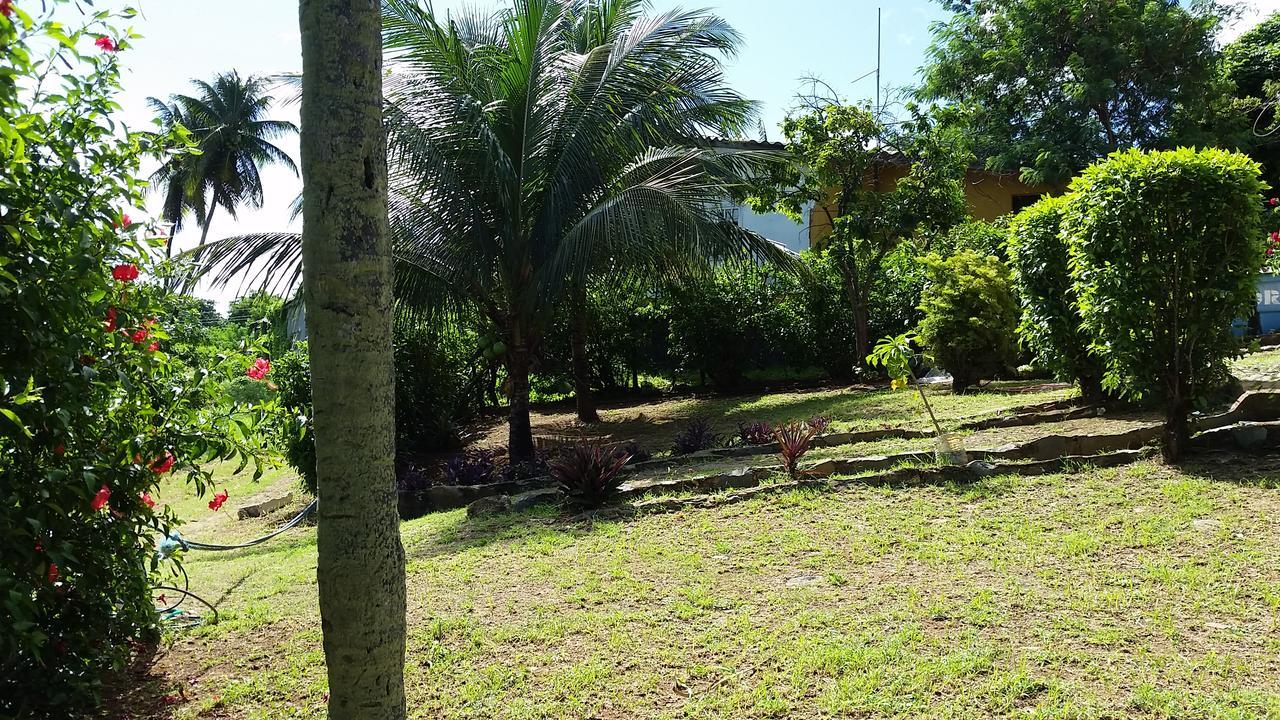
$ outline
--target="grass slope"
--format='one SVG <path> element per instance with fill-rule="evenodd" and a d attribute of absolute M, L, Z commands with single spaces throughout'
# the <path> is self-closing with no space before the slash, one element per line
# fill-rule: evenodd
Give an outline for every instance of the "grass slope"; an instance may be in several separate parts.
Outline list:
<path fill-rule="evenodd" d="M 976 485 L 796 493 L 709 510 L 590 525 L 561 523 L 546 512 L 473 523 L 459 511 L 426 517 L 402 526 L 409 563 L 409 657 L 406 669 L 411 715 L 418 718 L 1117 718 L 1280 718 L 1280 560 L 1274 548 L 1280 524 L 1280 462 L 1274 456 L 1202 462 L 1179 470 L 1153 464 L 1038 478 L 993 478 Z M 299 529 L 255 550 L 190 557 L 194 589 L 221 604 L 224 623 L 181 636 L 155 667 L 161 677 L 137 691 L 153 698 L 181 687 L 184 699 L 156 710 L 154 717 L 321 718 L 325 683 L 316 605 L 314 529 Z"/>

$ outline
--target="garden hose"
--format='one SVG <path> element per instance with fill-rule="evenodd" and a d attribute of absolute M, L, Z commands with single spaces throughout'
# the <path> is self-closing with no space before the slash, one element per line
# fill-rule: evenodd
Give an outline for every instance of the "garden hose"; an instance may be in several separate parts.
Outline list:
<path fill-rule="evenodd" d="M 178 594 L 178 598 L 165 608 L 156 609 L 161 621 L 178 628 L 188 628 L 197 626 L 206 621 L 198 614 L 178 609 L 188 596 L 213 612 L 211 624 L 217 624 L 219 617 L 218 609 L 214 605 L 189 589 L 190 584 L 189 575 L 183 566 L 179 564 L 178 568 L 182 575 L 183 587 L 171 585 L 155 585 L 152 589 L 162 592 L 161 597 L 167 599 L 166 594 L 172 592 Z M 271 533 L 243 543 L 231 545 L 210 544 L 185 539 L 175 530 L 165 535 L 157 547 L 157 553 L 162 559 L 170 557 L 179 549 L 188 549 L 212 551 L 227 551 L 252 547 L 271 539 L 296 526 L 317 507 L 317 500 L 313 500 L 286 524 Z"/>

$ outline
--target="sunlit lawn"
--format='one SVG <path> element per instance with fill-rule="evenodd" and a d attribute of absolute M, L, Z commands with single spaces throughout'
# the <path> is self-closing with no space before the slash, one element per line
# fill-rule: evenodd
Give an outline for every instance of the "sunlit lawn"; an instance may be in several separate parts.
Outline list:
<path fill-rule="evenodd" d="M 402 526 L 409 562 L 410 651 L 406 671 L 413 718 L 1119 717 L 1236 718 L 1280 716 L 1280 557 L 1273 551 L 1280 524 L 1280 463 L 1273 457 L 1196 463 L 1181 471 L 1153 464 L 1040 478 L 997 477 L 972 486 L 792 493 L 720 508 L 593 524 L 565 524 L 548 511 L 476 523 L 460 511 L 426 517 Z M 191 557 L 189 567 L 197 591 L 221 600 L 223 623 L 179 638 L 158 667 L 189 697 L 170 709 L 180 718 L 321 717 L 325 685 L 316 605 L 314 530 L 300 529 L 253 551 Z"/>
<path fill-rule="evenodd" d="M 1234 367 L 1241 369 L 1245 369 L 1255 371 L 1269 371 L 1280 372 L 1280 350 L 1273 350 L 1271 351 L 1253 353 L 1245 356 L 1234 363 Z"/>

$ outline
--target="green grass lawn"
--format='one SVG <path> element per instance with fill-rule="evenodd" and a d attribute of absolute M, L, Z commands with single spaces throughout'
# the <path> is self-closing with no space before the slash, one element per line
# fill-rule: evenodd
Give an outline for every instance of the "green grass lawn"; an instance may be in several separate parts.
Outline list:
<path fill-rule="evenodd" d="M 1273 350 L 1264 352 L 1253 353 L 1245 356 L 1234 363 L 1233 368 L 1244 370 L 1270 372 L 1280 372 L 1280 350 Z"/>
<path fill-rule="evenodd" d="M 1175 470 L 1155 463 L 1037 478 L 1000 477 L 973 485 L 793 492 L 722 507 L 615 522 L 565 523 L 549 510 L 474 523 L 459 510 L 403 524 L 409 571 L 409 655 L 406 669 L 411 717 L 422 718 L 1120 718 L 1280 718 L 1280 556 L 1275 549 L 1280 511 L 1280 461 L 1273 457 L 1211 459 Z M 155 668 L 160 677 L 142 689 L 155 697 L 181 687 L 186 700 L 157 709 L 153 717 L 323 718 L 324 671 L 316 604 L 314 529 L 299 528 L 258 549 L 188 558 L 194 590 L 219 603 L 224 622 L 176 637 Z"/>

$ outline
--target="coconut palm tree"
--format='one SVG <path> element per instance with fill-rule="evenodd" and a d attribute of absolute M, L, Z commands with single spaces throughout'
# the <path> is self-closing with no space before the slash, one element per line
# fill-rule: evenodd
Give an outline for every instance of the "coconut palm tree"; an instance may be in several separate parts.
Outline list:
<path fill-rule="evenodd" d="M 534 455 L 529 413 L 529 364 L 567 291 L 603 267 L 641 269 L 653 276 L 683 272 L 691 258 L 714 260 L 767 256 L 786 263 L 783 254 L 765 239 L 724 221 L 720 208 L 727 193 L 772 157 L 753 151 L 714 151 L 709 136 L 748 128 L 755 106 L 725 85 L 722 60 L 736 49 L 740 38 L 722 19 L 702 12 L 673 11 L 649 17 L 636 0 L 516 0 L 496 14 L 466 12 L 444 19 L 413 0 L 383 0 L 383 34 L 390 72 L 384 83 L 390 171 L 390 221 L 397 262 L 397 302 L 405 311 L 429 314 L 463 301 L 474 306 L 501 336 L 508 379 L 510 458 L 521 461 Z M 229 239 L 202 253 L 202 261 L 224 278 L 253 267 L 273 273 L 297 264 L 296 240 L 284 234 Z"/>
<path fill-rule="evenodd" d="M 256 208 L 262 206 L 264 194 L 259 168 L 277 162 L 297 174 L 295 162 L 272 141 L 298 131 L 293 122 L 270 119 L 268 114 L 273 104 L 268 81 L 258 77 L 243 78 L 235 71 L 220 74 L 211 82 L 192 80 L 197 92 L 192 95 L 173 94 L 167 102 L 151 97 L 148 102 L 162 128 L 167 129 L 179 124 L 190 131 L 200 153 L 174 155 L 151 176 L 152 184 L 164 191 L 163 217 L 172 224 L 175 235 L 187 214 L 193 215 L 202 227 L 201 244 L 205 243 L 215 211 L 221 206 L 233 219 L 241 203 Z"/>
<path fill-rule="evenodd" d="M 303 69 L 301 160 L 305 169 L 303 250 L 309 265 L 305 285 L 313 391 L 319 506 L 317 576 L 328 681 L 328 717 L 337 720 L 400 720 L 406 715 L 403 675 L 406 649 L 405 563 L 395 502 L 392 330 L 392 258 L 387 226 L 387 172 L 380 89 L 382 75 L 379 5 L 371 0 L 306 0 L 300 5 Z"/>

